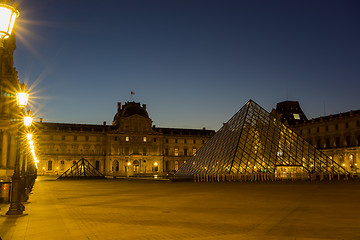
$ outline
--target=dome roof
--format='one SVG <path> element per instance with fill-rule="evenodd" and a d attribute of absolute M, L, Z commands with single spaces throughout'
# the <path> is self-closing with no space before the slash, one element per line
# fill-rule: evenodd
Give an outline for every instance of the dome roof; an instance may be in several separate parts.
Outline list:
<path fill-rule="evenodd" d="M 148 118 L 149 117 L 147 111 L 142 107 L 141 107 L 139 103 L 136 103 L 133 102 L 126 104 L 123 109 L 121 115 L 122 117 L 126 117 L 131 116 L 137 114 L 146 118 Z"/>

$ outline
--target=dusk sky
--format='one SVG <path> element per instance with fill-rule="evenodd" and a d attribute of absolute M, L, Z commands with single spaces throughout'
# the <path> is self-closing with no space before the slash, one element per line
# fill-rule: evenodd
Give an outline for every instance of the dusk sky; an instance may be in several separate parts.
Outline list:
<path fill-rule="evenodd" d="M 17 46 L 14 56 L 14 64 L 18 71 L 20 80 L 27 83 L 36 98 L 31 110 L 48 122 L 88 123 L 101 124 L 104 120 L 110 125 L 116 112 L 117 102 L 135 101 L 147 104 L 148 113 L 157 127 L 164 127 L 218 129 L 251 98 L 269 112 L 279 101 L 292 100 L 298 101 L 308 118 L 360 109 L 360 1 L 340 0 L 268 1 L 251 0 L 247 1 L 235 0 L 111 0 L 107 1 L 83 0 L 18 0 L 20 15 L 16 26 Z M 132 90 L 136 95 L 130 96 Z"/>

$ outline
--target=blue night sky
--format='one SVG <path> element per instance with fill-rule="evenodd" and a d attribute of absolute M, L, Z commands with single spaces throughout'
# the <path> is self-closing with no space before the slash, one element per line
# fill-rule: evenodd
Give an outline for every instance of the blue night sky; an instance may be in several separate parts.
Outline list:
<path fill-rule="evenodd" d="M 156 126 L 165 127 L 218 129 L 251 98 L 269 112 L 279 101 L 292 100 L 299 101 L 304 112 L 310 118 L 360 109 L 360 1 L 340 0 L 271 1 L 249 0 L 112 0 L 106 1 L 84 0 L 18 0 L 20 15 L 17 24 L 17 49 L 14 55 L 14 63 L 19 73 L 20 81 L 25 81 L 31 89 L 33 98 L 32 111 L 47 122 L 89 123 L 100 124 L 104 121 L 111 125 L 117 103 L 132 100 L 147 104 L 148 111 Z M 136 95 L 130 96 L 132 90 Z"/>

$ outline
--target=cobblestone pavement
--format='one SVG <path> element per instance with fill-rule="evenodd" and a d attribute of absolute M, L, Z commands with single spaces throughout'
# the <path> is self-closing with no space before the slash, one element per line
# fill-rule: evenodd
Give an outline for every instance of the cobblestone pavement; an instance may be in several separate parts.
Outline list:
<path fill-rule="evenodd" d="M 360 239 L 360 208 L 359 204 L 360 194 L 360 181 L 307 182 L 203 183 L 135 180 L 131 181 L 122 179 L 92 180 L 69 180 L 57 181 L 53 178 L 39 177 L 31 194 L 29 202 L 25 204 L 27 216 L 18 217 L 0 217 L 0 235 L 3 240 L 32 239 L 77 239 L 141 239 L 188 239 L 199 240 L 222 239 L 318 240 L 331 239 Z M 2 216 L 6 213 L 9 205 L 0 205 Z"/>

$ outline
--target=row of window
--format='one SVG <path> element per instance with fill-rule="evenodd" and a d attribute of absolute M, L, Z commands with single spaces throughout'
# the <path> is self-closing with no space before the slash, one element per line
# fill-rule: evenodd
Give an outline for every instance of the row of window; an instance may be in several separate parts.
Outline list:
<path fill-rule="evenodd" d="M 318 138 L 314 139 L 316 140 L 311 139 L 307 139 L 310 144 L 316 145 L 314 146 L 318 148 L 323 148 L 328 149 L 326 148 L 341 147 L 345 147 L 360 146 L 360 135 L 357 135 L 355 139 L 348 135 L 349 136 L 345 136 L 342 138 L 339 136 L 332 137 Z"/>
<path fill-rule="evenodd" d="M 179 148 L 174 148 L 173 155 L 176 156 L 188 156 L 188 149 L 186 148 L 182 149 L 181 153 L 179 150 Z M 165 151 L 165 156 L 169 156 L 170 154 L 169 148 L 166 148 Z M 195 149 L 194 147 L 192 150 L 192 155 L 195 155 L 197 151 L 196 147 Z"/>
<path fill-rule="evenodd" d="M 182 143 L 187 144 L 188 142 L 188 140 L 186 139 L 174 139 L 174 142 L 177 143 Z M 142 138 L 142 142 L 147 142 L 150 140 L 145 136 L 143 137 Z M 130 142 L 130 138 L 129 136 L 125 136 L 125 138 L 122 138 L 126 141 L 124 142 Z M 121 139 L 120 137 L 116 136 L 114 137 L 114 141 L 117 141 Z M 78 140 L 78 136 L 73 136 L 73 140 L 76 141 Z M 62 136 L 61 140 L 65 141 L 66 140 L 66 136 Z M 85 136 L 85 141 L 89 141 L 89 136 Z M 157 142 L 157 138 L 152 138 L 153 143 L 154 142 Z M 196 144 L 197 140 L 194 139 L 192 140 L 193 144 Z M 51 134 L 49 137 L 50 140 L 53 140 L 53 136 Z M 169 143 L 169 139 L 167 137 L 165 140 L 166 143 Z M 204 144 L 205 142 L 205 140 L 201 140 L 201 143 Z M 99 139 L 101 138 L 97 137 L 97 141 L 101 140 Z"/>
<path fill-rule="evenodd" d="M 339 130 L 339 124 L 335 124 L 334 126 L 334 130 Z M 347 130 L 349 127 L 349 123 L 346 122 L 344 125 L 344 126 Z M 324 129 L 326 132 L 329 131 L 329 126 L 326 125 Z M 356 127 L 360 127 L 360 121 L 356 121 Z M 312 133 L 312 131 L 310 127 L 308 130 L 307 128 L 307 133 L 310 134 Z M 319 133 L 320 131 L 320 127 L 316 127 L 316 133 Z M 300 135 L 303 135 L 305 131 L 301 130 L 300 131 Z"/>

